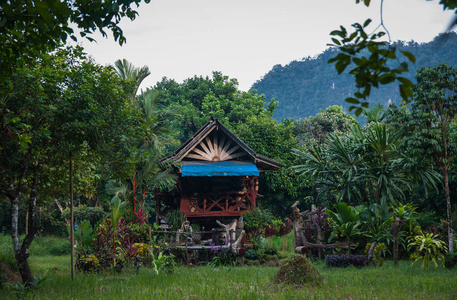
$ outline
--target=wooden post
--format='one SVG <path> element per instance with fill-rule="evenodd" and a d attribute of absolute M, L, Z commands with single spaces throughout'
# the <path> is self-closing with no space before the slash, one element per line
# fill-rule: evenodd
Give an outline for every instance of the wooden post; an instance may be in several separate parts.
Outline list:
<path fill-rule="evenodd" d="M 73 208 L 74 204 L 73 201 L 73 174 L 72 155 L 72 151 L 70 151 L 70 211 L 71 219 L 70 217 L 71 225 L 70 223 L 71 244 L 71 278 L 73 281 L 75 277 L 74 262 L 74 219 Z"/>
<path fill-rule="evenodd" d="M 157 224 L 161 225 L 160 224 L 160 216 L 159 218 L 160 212 L 160 199 L 158 194 L 156 192 L 155 196 L 156 200 L 156 220 Z"/>

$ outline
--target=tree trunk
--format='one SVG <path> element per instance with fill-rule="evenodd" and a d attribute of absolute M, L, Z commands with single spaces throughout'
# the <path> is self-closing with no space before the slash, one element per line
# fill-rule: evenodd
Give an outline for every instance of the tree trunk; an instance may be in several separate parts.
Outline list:
<path fill-rule="evenodd" d="M 451 207 L 450 192 L 448 176 L 448 168 L 446 164 L 443 168 L 444 177 L 445 191 L 446 200 L 447 214 L 447 220 L 446 220 L 448 228 L 448 247 L 449 253 L 453 253 L 454 249 L 453 248 L 453 243 L 452 222 L 452 212 Z"/>
<path fill-rule="evenodd" d="M 69 177 L 70 183 L 70 231 L 71 253 L 71 279 L 74 280 L 75 276 L 75 271 L 74 254 L 75 256 L 74 249 L 75 242 L 74 235 L 74 214 L 73 210 L 74 206 L 73 197 L 73 158 L 72 151 L 70 151 L 69 156 L 69 161 L 70 175 L 69 173 L 70 179 Z"/>
<path fill-rule="evenodd" d="M 27 226 L 27 234 L 21 246 L 18 229 L 19 209 L 19 199 L 21 194 L 18 192 L 11 202 L 12 206 L 12 225 L 11 232 L 14 252 L 21 278 L 24 283 L 29 283 L 34 281 L 28 262 L 29 252 L 28 253 L 29 247 L 39 232 L 38 231 L 35 224 L 35 218 L 38 184 L 38 174 L 42 167 L 42 163 L 38 163 L 40 164 L 35 168 L 32 183 L 32 188 L 30 194 L 28 205 L 28 210 L 29 220 Z"/>
<path fill-rule="evenodd" d="M 61 212 L 62 215 L 64 211 L 64 210 L 62 206 L 59 201 L 55 198 L 53 198 L 53 199 L 58 207 L 60 212 Z M 63 219 L 65 220 L 65 224 L 66 226 L 70 226 L 71 223 L 69 219 Z"/>
<path fill-rule="evenodd" d="M 292 208 L 294 223 L 293 221 L 294 241 L 294 248 L 298 247 L 303 246 L 308 242 L 305 236 L 302 231 L 304 222 L 303 217 L 298 208 L 299 201 L 297 201 L 290 207 Z"/>
<path fill-rule="evenodd" d="M 21 277 L 24 283 L 29 282 L 33 282 L 33 277 L 30 270 L 28 263 L 28 252 L 22 251 L 23 247 L 21 247 L 18 229 L 19 209 L 19 198 L 22 194 L 18 193 L 11 202 L 12 209 L 11 210 L 12 216 L 11 227 L 11 231 L 12 241 L 14 252 L 15 257 Z"/>
<path fill-rule="evenodd" d="M 373 241 L 371 246 L 367 254 L 367 258 L 368 262 L 373 262 L 373 265 L 375 265 L 373 261 L 374 250 L 377 245 L 378 242 L 377 241 Z"/>
<path fill-rule="evenodd" d="M 399 248 L 398 242 L 399 234 L 401 226 L 401 225 L 403 221 L 401 218 L 397 217 L 396 216 L 394 222 L 392 225 L 390 230 L 393 236 L 394 243 L 393 244 L 393 255 L 394 265 L 397 266 L 398 264 L 398 246 Z"/>

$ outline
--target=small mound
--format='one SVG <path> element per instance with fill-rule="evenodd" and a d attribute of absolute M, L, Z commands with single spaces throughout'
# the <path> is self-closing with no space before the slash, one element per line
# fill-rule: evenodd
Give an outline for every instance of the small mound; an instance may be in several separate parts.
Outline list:
<path fill-rule="evenodd" d="M 313 264 L 304 257 L 302 256 L 293 256 L 293 257 L 286 259 L 282 264 L 275 277 L 273 282 L 278 283 L 300 285 L 309 284 L 314 285 L 318 285 L 323 283 L 323 278 Z"/>

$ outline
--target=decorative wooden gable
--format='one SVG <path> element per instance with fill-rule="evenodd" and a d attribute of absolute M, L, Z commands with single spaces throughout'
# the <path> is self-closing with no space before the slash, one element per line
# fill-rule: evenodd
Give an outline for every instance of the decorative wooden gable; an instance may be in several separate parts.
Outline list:
<path fill-rule="evenodd" d="M 233 160 L 240 157 L 248 155 L 247 153 L 238 145 L 228 137 L 224 134 L 218 140 L 218 136 L 215 131 L 211 138 L 207 137 L 203 140 L 191 150 L 190 154 L 187 155 L 186 158 L 194 159 L 204 161 L 210 161 L 214 162 L 223 161 Z"/>

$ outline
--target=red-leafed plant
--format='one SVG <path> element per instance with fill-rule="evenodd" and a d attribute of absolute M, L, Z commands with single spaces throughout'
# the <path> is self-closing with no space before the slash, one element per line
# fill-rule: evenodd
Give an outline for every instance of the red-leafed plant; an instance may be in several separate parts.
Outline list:
<path fill-rule="evenodd" d="M 145 210 L 140 208 L 135 212 L 134 213 L 136 217 L 136 218 L 135 222 L 139 224 L 143 224 L 147 221 L 148 217 L 148 215 L 143 211 Z"/>

